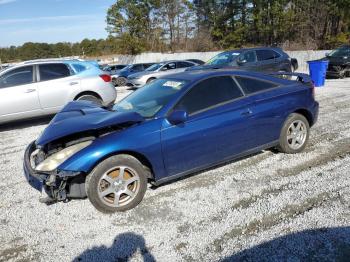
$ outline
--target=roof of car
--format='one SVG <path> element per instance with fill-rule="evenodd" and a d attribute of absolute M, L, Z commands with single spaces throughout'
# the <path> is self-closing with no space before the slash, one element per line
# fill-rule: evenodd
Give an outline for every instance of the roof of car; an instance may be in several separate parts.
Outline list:
<path fill-rule="evenodd" d="M 218 69 L 202 70 L 186 71 L 178 73 L 170 74 L 164 76 L 159 78 L 171 79 L 184 80 L 192 82 L 197 82 L 197 81 L 208 77 L 212 77 L 225 75 L 248 76 L 268 80 L 275 79 L 271 76 L 266 74 L 256 72 L 248 71 L 233 69 L 226 68 L 224 69 Z M 278 82 L 282 82 L 280 78 L 276 78 L 277 83 Z"/>
<path fill-rule="evenodd" d="M 236 49 L 224 51 L 223 53 L 227 52 L 231 53 L 232 52 L 237 52 L 252 51 L 266 49 L 264 50 L 268 49 L 273 50 L 282 51 L 282 49 L 278 47 L 255 47 L 253 48 L 246 48 Z"/>

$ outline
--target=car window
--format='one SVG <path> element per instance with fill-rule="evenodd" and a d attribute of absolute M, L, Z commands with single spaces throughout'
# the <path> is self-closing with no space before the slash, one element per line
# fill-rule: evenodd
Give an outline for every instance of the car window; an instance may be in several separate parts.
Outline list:
<path fill-rule="evenodd" d="M 138 65 L 134 65 L 132 68 L 133 71 L 140 71 L 144 70 L 144 68 L 142 64 L 136 64 Z"/>
<path fill-rule="evenodd" d="M 87 69 L 84 65 L 78 64 L 72 64 L 72 66 L 77 73 L 79 73 L 85 71 Z"/>
<path fill-rule="evenodd" d="M 68 69 L 67 65 L 61 63 L 58 63 L 54 64 L 43 64 L 39 65 L 40 81 L 45 81 L 57 79 L 67 77 L 71 75 L 69 68 Z"/>
<path fill-rule="evenodd" d="M 274 53 L 274 58 L 277 58 L 281 57 L 281 54 L 275 51 L 270 50 Z"/>
<path fill-rule="evenodd" d="M 175 108 L 176 109 L 186 110 L 188 114 L 192 114 L 212 107 L 222 103 L 244 96 L 233 79 L 229 76 L 221 76 L 219 77 L 213 77 L 205 80 L 199 83 L 190 90 L 180 101 Z"/>
<path fill-rule="evenodd" d="M 176 65 L 177 68 L 184 68 L 193 66 L 193 64 L 188 62 L 180 61 L 181 62 L 177 62 Z"/>
<path fill-rule="evenodd" d="M 116 70 L 120 70 L 124 68 L 126 66 L 124 65 L 117 65 L 113 68 Z"/>
<path fill-rule="evenodd" d="M 273 83 L 250 78 L 248 78 L 237 76 L 236 79 L 246 94 L 250 94 L 268 89 L 272 88 L 277 86 L 278 85 Z"/>
<path fill-rule="evenodd" d="M 256 54 L 257 54 L 258 61 L 263 61 L 273 59 L 275 58 L 275 52 L 271 50 L 256 50 Z"/>
<path fill-rule="evenodd" d="M 206 64 L 211 65 L 226 65 L 232 63 L 241 53 L 237 51 L 233 51 L 231 52 L 227 52 L 221 53 L 215 56 L 209 60 Z"/>
<path fill-rule="evenodd" d="M 174 62 L 170 62 L 172 63 L 169 63 L 163 66 L 162 70 L 161 68 L 162 71 L 176 69 L 176 63 Z"/>
<path fill-rule="evenodd" d="M 17 68 L 10 71 L 4 74 L 0 77 L 0 88 L 6 87 L 10 87 L 20 85 L 29 84 L 34 82 L 33 73 L 33 66 L 25 66 L 23 67 Z"/>
<path fill-rule="evenodd" d="M 244 53 L 239 57 L 239 61 L 246 61 L 246 63 L 252 63 L 257 61 L 257 59 L 255 51 L 249 51 Z"/>

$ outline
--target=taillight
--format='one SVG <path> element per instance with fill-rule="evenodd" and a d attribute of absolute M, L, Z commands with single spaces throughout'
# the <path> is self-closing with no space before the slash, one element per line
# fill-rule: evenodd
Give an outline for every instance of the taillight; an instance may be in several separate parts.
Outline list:
<path fill-rule="evenodd" d="M 310 86 L 312 90 L 312 96 L 315 100 L 315 88 L 314 83 L 315 82 L 311 81 Z"/>
<path fill-rule="evenodd" d="M 107 74 L 100 75 L 100 77 L 106 82 L 111 82 L 111 76 Z"/>

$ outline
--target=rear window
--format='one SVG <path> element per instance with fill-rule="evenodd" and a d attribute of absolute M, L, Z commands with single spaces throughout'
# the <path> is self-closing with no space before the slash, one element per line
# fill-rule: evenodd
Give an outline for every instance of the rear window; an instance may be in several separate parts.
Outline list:
<path fill-rule="evenodd" d="M 67 77 L 71 75 L 69 68 L 64 64 L 56 63 L 58 64 L 45 64 L 39 65 L 40 79 L 41 81 L 45 81 L 57 79 Z"/>
<path fill-rule="evenodd" d="M 251 78 L 239 77 L 237 75 L 236 79 L 246 94 L 250 94 L 266 90 L 268 89 L 277 87 L 277 84 L 269 82 L 263 81 L 256 79 Z"/>

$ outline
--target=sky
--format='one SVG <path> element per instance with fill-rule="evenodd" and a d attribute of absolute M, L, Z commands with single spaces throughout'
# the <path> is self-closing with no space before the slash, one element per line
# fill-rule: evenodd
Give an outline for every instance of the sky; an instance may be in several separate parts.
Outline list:
<path fill-rule="evenodd" d="M 79 42 L 85 38 L 94 39 L 107 38 L 106 25 L 106 17 L 107 9 L 117 0 L 0 0 L 0 47 L 8 47 L 12 45 L 18 46 L 26 42 L 44 42 L 48 43 L 65 42 Z"/>

